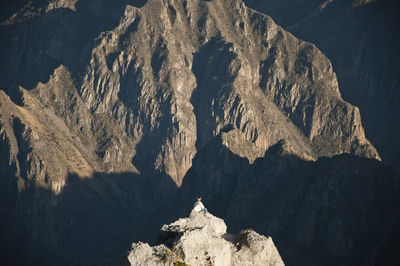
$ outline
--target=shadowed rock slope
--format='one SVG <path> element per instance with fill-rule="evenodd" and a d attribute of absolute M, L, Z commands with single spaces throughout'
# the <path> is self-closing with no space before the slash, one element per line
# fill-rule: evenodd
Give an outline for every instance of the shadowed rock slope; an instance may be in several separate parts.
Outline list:
<path fill-rule="evenodd" d="M 291 265 L 397 265 L 400 261 L 398 240 L 400 236 L 400 229 L 397 225 L 400 217 L 400 210 L 397 205 L 400 200 L 400 173 L 394 168 L 389 168 L 374 160 L 364 159 L 349 155 L 342 155 L 329 158 L 320 158 L 315 162 L 305 161 L 286 152 L 284 141 L 280 141 L 269 149 L 263 158 L 259 158 L 252 165 L 245 159 L 235 155 L 223 144 L 222 136 L 218 136 L 196 156 L 192 167 L 185 178 L 182 187 L 181 203 L 184 209 L 190 208 L 190 203 L 185 200 L 192 195 L 203 195 L 204 204 L 211 207 L 216 215 L 224 218 L 229 228 L 234 232 L 244 228 L 252 228 L 258 232 L 272 236 L 285 263 Z"/>
<path fill-rule="evenodd" d="M 400 2 L 393 0 L 339 0 L 327 1 L 323 0 L 305 1 L 246 0 L 245 2 L 252 8 L 269 15 L 286 29 L 302 39 L 314 43 L 331 61 L 338 78 L 339 86 L 344 99 L 359 107 L 363 118 L 363 123 L 367 136 L 378 150 L 384 162 L 399 167 L 400 163 L 400 144 L 398 136 L 400 132 L 400 101 L 399 86 L 400 68 L 396 65 L 400 58 L 400 53 L 398 48 L 400 41 Z"/>
<path fill-rule="evenodd" d="M 228 217 L 227 223 L 240 223 L 231 212 L 238 208 L 227 209 L 236 190 L 250 196 L 253 188 L 241 183 L 257 179 L 261 190 L 268 185 L 250 175 L 239 178 L 242 168 L 252 169 L 278 141 L 284 140 L 283 153 L 292 156 L 304 164 L 311 164 L 323 156 L 330 157 L 345 153 L 371 159 L 376 165 L 372 173 L 380 172 L 379 155 L 365 136 L 358 108 L 343 100 L 330 62 L 314 45 L 301 41 L 275 24 L 271 18 L 248 8 L 240 0 L 188 1 L 159 0 L 139 1 L 78 0 L 36 0 L 24 5 L 19 1 L 1 14 L 6 17 L 0 24 L 0 148 L 1 216 L 2 244 L 12 255 L 3 259 L 17 264 L 72 265 L 108 265 L 118 263 L 131 242 L 156 229 L 165 220 L 176 219 L 180 208 L 173 212 L 169 207 L 183 205 L 199 192 L 210 199 L 218 194 L 224 201 L 212 203 L 222 218 Z M 193 173 L 213 169 L 197 179 L 200 185 L 193 190 L 186 185 L 178 191 L 183 182 L 192 183 Z M 318 238 L 299 247 L 311 249 L 320 243 Z M 327 256 L 333 256 L 332 249 L 348 240 L 344 238 L 328 248 Z M 298 256 L 297 247 L 288 246 L 287 256 Z M 395 188 L 394 174 L 382 170 Z M 279 162 L 271 160 L 267 167 L 279 167 Z M 267 220 L 262 228 L 269 228 L 275 220 Z M 281 230 L 292 230 L 292 224 L 283 224 Z M 280 181 L 280 172 L 271 183 Z M 329 179 L 331 175 L 321 172 L 322 177 Z M 282 219 L 291 220 L 291 215 L 285 214 Z M 256 211 L 248 201 L 250 211 Z M 365 161 L 356 159 L 355 165 Z M 209 154 L 225 156 L 214 158 Z"/>
<path fill-rule="evenodd" d="M 358 109 L 342 100 L 337 83 L 336 76 L 328 59 L 313 45 L 299 40 L 275 24 L 269 17 L 246 8 L 241 1 L 169 1 L 151 0 L 141 7 L 118 4 L 112 9 L 107 1 L 100 1 L 96 4 L 83 1 L 51 3 L 44 9 L 37 9 L 34 17 L 22 16 L 22 21 L 13 17 L 2 23 L 1 30 L 7 41 L 2 41 L 2 47 L 10 52 L 2 55 L 1 86 L 17 105 L 25 98 L 15 87 L 22 84 L 28 87 L 41 81 L 30 94 L 63 121 L 72 135 L 85 146 L 85 152 L 95 151 L 96 155 L 86 155 L 89 166 L 107 171 L 144 170 L 150 168 L 167 175 L 180 185 L 197 151 L 226 127 L 236 129 L 227 139 L 233 151 L 252 162 L 263 155 L 266 149 L 281 139 L 286 139 L 290 152 L 308 160 L 344 153 L 379 159 L 377 152 L 365 137 Z M 238 146 L 245 143 L 247 148 L 239 150 Z M 29 33 L 37 37 L 24 38 Z M 73 29 L 71 25 L 84 25 Z M 19 53 L 18 46 L 25 53 Z M 106 21 L 100 18 L 107 15 Z"/>

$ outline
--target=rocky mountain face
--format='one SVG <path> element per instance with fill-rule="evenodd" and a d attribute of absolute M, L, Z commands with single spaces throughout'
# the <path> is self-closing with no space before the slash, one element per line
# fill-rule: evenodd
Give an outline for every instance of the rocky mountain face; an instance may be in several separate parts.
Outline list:
<path fill-rule="evenodd" d="M 261 236 L 252 230 L 243 230 L 240 234 L 236 235 L 230 234 L 226 232 L 227 228 L 223 220 L 208 213 L 198 212 L 192 211 L 188 218 L 182 218 L 168 225 L 164 225 L 161 229 L 159 236 L 161 244 L 157 246 L 151 247 L 146 243 L 139 242 L 133 244 L 130 252 L 128 258 L 131 265 L 235 265 L 285 265 L 280 256 L 279 253 L 270 237 Z"/>
<path fill-rule="evenodd" d="M 358 263 L 371 245 L 362 241 L 369 230 L 375 230 L 382 253 L 370 253 L 394 260 L 385 248 L 399 229 L 384 229 L 392 220 L 386 213 L 398 213 L 398 208 L 390 204 L 384 208 L 380 204 L 390 203 L 398 191 L 398 172 L 382 166 L 378 152 L 365 136 L 358 108 L 342 99 L 336 75 L 328 58 L 312 44 L 300 40 L 279 26 L 268 16 L 248 8 L 239 0 L 188 1 L 160 0 L 138 1 L 78 0 L 29 1 L 5 2 L 1 12 L 0 71 L 0 173 L 1 221 L 1 245 L 9 250 L 1 259 L 11 264 L 108 265 L 121 263 L 132 240 L 152 241 L 150 234 L 166 221 L 179 218 L 196 195 L 203 195 L 215 211 L 237 230 L 245 226 L 274 237 L 285 261 L 294 262 L 299 257 L 318 266 L 325 262 L 317 256 Z M 319 205 L 329 184 L 347 175 L 356 184 L 368 181 L 363 190 L 354 196 L 355 204 L 345 208 L 347 201 L 329 201 Z M 321 231 L 343 208 L 350 216 L 342 214 L 326 234 L 316 233 L 321 209 L 328 208 L 340 209 L 321 218 Z M 367 225 L 354 217 L 353 208 L 363 208 L 368 212 L 381 214 L 382 221 L 373 220 Z M 345 184 L 338 187 L 337 197 L 347 199 L 353 195 Z M 256 205 L 271 210 L 269 218 L 258 220 Z M 350 154 L 349 160 L 342 159 L 339 154 Z M 364 230 L 354 231 L 353 226 L 361 225 Z M 299 224 L 292 217 L 299 214 Z M 299 200 L 311 196 L 310 202 Z M 278 148 L 279 156 L 271 155 Z M 265 174 L 256 169 L 268 169 Z M 304 170 L 295 178 L 298 169 Z M 316 247 L 324 247 L 322 254 Z M 294 235 L 297 241 L 289 241 Z"/>
<path fill-rule="evenodd" d="M 395 206 L 399 201 L 400 176 L 396 168 L 389 168 L 374 160 L 361 158 L 349 155 L 342 155 L 331 158 L 320 158 L 316 162 L 306 161 L 287 153 L 286 143 L 282 141 L 270 148 L 263 157 L 250 164 L 247 160 L 232 153 L 223 143 L 223 136 L 219 136 L 196 155 L 192 168 L 184 180 L 182 187 L 182 194 L 178 199 L 182 206 L 181 216 L 191 205 L 185 201 L 191 195 L 208 195 L 204 200 L 206 206 L 211 206 L 216 215 L 224 218 L 228 226 L 233 232 L 249 227 L 263 234 L 271 235 L 286 265 L 396 265 L 400 259 L 397 254 L 400 247 L 396 243 L 400 232 L 397 225 L 400 217 L 399 208 Z"/>
<path fill-rule="evenodd" d="M 327 1 L 323 0 L 307 1 L 262 1 L 246 0 L 245 2 L 252 8 L 269 15 L 282 26 L 300 38 L 313 43 L 331 60 L 337 77 L 343 98 L 359 107 L 363 118 L 363 125 L 367 132 L 367 136 L 378 150 L 385 163 L 398 167 L 400 163 L 400 143 L 397 137 L 400 132 L 400 106 L 399 83 L 400 71 L 396 64 L 400 59 L 398 47 L 400 40 L 400 34 L 398 30 L 400 25 L 400 6 L 398 1 L 390 0 L 339 0 Z"/>
<path fill-rule="evenodd" d="M 267 16 L 247 9 L 241 1 L 183 2 L 168 2 L 150 1 L 140 8 L 128 5 L 122 10 L 116 7 L 114 17 L 120 16 L 120 21 L 110 28 L 100 24 L 110 24 L 103 21 L 97 24 L 91 20 L 87 29 L 77 30 L 71 27 L 97 10 L 78 11 L 83 8 L 90 9 L 94 4 L 87 6 L 84 0 L 77 8 L 71 3 L 49 4 L 44 14 L 37 14 L 37 24 L 59 24 L 43 32 L 32 30 L 34 22 L 18 23 L 19 13 L 2 23 L 4 34 L 9 35 L 4 50 L 12 50 L 21 45 L 26 53 L 13 52 L 3 55 L 2 83 L 7 93 L 14 97 L 13 86 L 34 84 L 40 76 L 46 77 L 53 65 L 63 64 L 54 70 L 51 80 L 35 87 L 40 100 L 55 111 L 71 117 L 63 120 L 85 138 L 94 137 L 102 167 L 113 172 L 113 167 L 122 170 L 150 167 L 168 175 L 179 185 L 197 151 L 225 127 L 232 127 L 253 147 L 251 152 L 242 155 L 251 161 L 262 156 L 266 149 L 281 139 L 289 142 L 293 153 L 310 160 L 323 156 L 329 156 L 345 152 L 373 158 L 380 157 L 365 137 L 358 109 L 342 100 L 331 64 L 323 54 L 312 45 L 298 40 L 278 26 Z M 79 71 L 79 58 L 87 65 L 77 74 L 76 88 L 66 89 L 85 107 L 64 111 L 55 106 L 55 97 L 65 104 L 67 95 L 44 92 L 58 82 L 57 76 L 69 77 L 68 71 Z M 85 59 L 78 44 L 69 45 L 64 42 L 80 42 L 80 35 L 96 27 L 107 27 L 91 40 L 91 50 Z M 101 117 L 97 125 L 88 124 L 89 118 L 83 114 Z M 99 1 L 98 13 L 105 12 L 107 2 Z M 39 36 L 27 40 L 26 33 L 32 31 Z"/>

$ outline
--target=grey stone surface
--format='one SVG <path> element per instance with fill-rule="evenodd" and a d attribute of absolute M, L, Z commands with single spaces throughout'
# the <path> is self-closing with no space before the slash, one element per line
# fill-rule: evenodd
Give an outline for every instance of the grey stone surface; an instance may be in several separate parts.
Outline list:
<path fill-rule="evenodd" d="M 203 195 L 226 221 L 240 228 L 243 223 L 263 233 L 275 233 L 285 255 L 294 261 L 299 257 L 315 264 L 342 263 L 359 264 L 365 256 L 375 261 L 383 257 L 390 261 L 395 256 L 386 252 L 396 235 L 395 219 L 398 207 L 390 203 L 398 191 L 397 173 L 379 163 L 379 155 L 364 133 L 358 108 L 343 100 L 334 69 L 326 56 L 314 45 L 298 39 L 275 23 L 270 17 L 247 7 L 238 0 L 190 1 L 159 0 L 139 1 L 84 0 L 36 0 L 26 3 L 19 1 L 1 10 L 0 35 L 0 217 L 1 245 L 11 260 L 17 259 L 21 265 L 114 265 L 120 262 L 132 240 L 145 239 L 166 219 L 172 219 L 194 195 Z M 374 246 L 365 238 L 371 234 L 379 240 Z M 340 184 L 344 180 L 352 180 L 351 188 Z M 324 255 L 322 259 L 315 255 L 320 246 Z M 163 252 L 142 246 L 149 253 Z M 348 160 L 334 155 L 351 154 Z M 294 235 L 296 242 L 287 241 Z M 261 211 L 263 220 L 256 218 Z"/>
<path fill-rule="evenodd" d="M 400 23 L 400 5 L 398 1 L 392 0 L 359 0 L 347 1 L 339 0 L 327 1 L 323 0 L 303 1 L 245 0 L 246 4 L 259 11 L 268 14 L 279 24 L 299 38 L 314 43 L 331 61 L 338 78 L 339 86 L 344 99 L 360 108 L 364 127 L 368 138 L 377 149 L 384 162 L 396 167 L 400 166 L 400 143 L 398 137 L 400 130 L 400 102 L 399 85 L 400 69 L 395 65 L 400 59 L 398 45 L 400 41 L 400 35 L 398 30 Z"/>
<path fill-rule="evenodd" d="M 81 141 L 85 149 L 94 151 L 96 156 L 83 154 L 91 168 L 107 172 L 156 170 L 172 178 L 177 185 L 181 184 L 197 152 L 223 130 L 228 131 L 225 139 L 229 149 L 252 162 L 263 155 L 266 150 L 281 139 L 287 141 L 288 152 L 308 160 L 345 153 L 379 159 L 379 155 L 365 136 L 358 109 L 343 100 L 330 62 L 314 45 L 299 40 L 274 23 L 270 17 L 247 8 L 241 1 L 194 1 L 188 2 L 151 0 L 140 8 L 119 3 L 112 9 L 108 1 L 93 2 L 81 1 L 51 1 L 43 14 L 43 9 L 31 7 L 38 12 L 31 18 L 21 10 L 17 12 L 24 20 L 10 18 L 2 24 L 1 29 L 7 41 L 2 42 L 3 49 L 11 52 L 2 55 L 1 86 L 17 103 L 20 93 L 13 88 L 20 85 L 33 89 L 32 95 L 45 104 L 45 108 L 64 121 L 73 137 Z M 29 39 L 23 37 L 31 30 L 37 37 Z M 23 55 L 12 47 L 26 47 Z M 73 23 L 80 23 L 81 27 L 72 28 Z M 106 20 L 99 18 L 111 12 Z M 42 56 L 35 61 L 37 53 Z M 21 78 L 18 73 L 26 73 Z M 65 168 L 69 167 L 67 158 Z"/>
<path fill-rule="evenodd" d="M 133 244 L 130 252 L 128 258 L 131 265 L 172 265 L 177 262 L 186 263 L 189 265 L 224 265 L 228 266 L 233 265 L 284 265 L 279 253 L 270 237 L 262 236 L 251 230 L 244 231 L 236 236 L 226 234 L 226 226 L 223 220 L 208 213 L 196 212 L 192 212 L 188 218 L 182 218 L 168 225 L 164 225 L 161 229 L 162 235 L 165 236 L 164 241 L 170 245 L 170 250 L 163 244 L 153 247 L 141 242 Z"/>

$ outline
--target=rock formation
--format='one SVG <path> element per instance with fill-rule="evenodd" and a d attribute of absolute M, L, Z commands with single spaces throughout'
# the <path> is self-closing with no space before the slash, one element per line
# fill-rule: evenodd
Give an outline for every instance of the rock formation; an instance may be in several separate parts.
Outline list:
<path fill-rule="evenodd" d="M 330 0 L 294 1 L 270 0 L 266 1 L 252 0 L 244 0 L 250 7 L 269 15 L 280 25 L 300 38 L 313 43 L 330 59 L 338 79 L 340 89 L 344 99 L 359 107 L 363 118 L 363 125 L 366 130 L 368 137 L 379 152 L 385 163 L 398 167 L 400 163 L 400 143 L 397 137 L 400 133 L 400 107 L 399 100 L 400 68 L 395 65 L 400 59 L 398 47 L 400 40 L 400 34 L 398 30 L 400 23 L 400 5 L 398 1 L 392 0 Z"/>
<path fill-rule="evenodd" d="M 380 232 L 379 252 L 370 252 L 375 259 L 388 254 L 383 251 L 397 231 L 381 204 L 388 201 L 382 194 L 395 199 L 398 191 L 397 173 L 379 163 L 380 156 L 365 135 L 358 108 L 342 99 L 335 72 L 328 58 L 313 44 L 300 40 L 279 26 L 268 16 L 247 7 L 239 0 L 151 0 L 145 1 L 75 0 L 6 1 L 7 8 L 1 8 L 0 35 L 0 217 L 0 244 L 7 252 L 0 258 L 1 262 L 25 265 L 113 265 L 121 262 L 132 240 L 144 239 L 166 219 L 176 219 L 193 193 L 203 195 L 215 208 L 214 212 L 238 230 L 241 222 L 264 234 L 275 233 L 274 240 L 291 263 L 301 256 L 305 261 L 323 265 L 327 262 L 308 255 L 321 245 L 327 260 L 358 264 L 371 246 L 362 240 L 371 231 Z M 349 208 L 332 226 L 324 213 L 320 228 L 330 224 L 328 234 L 314 234 L 322 206 L 336 208 L 347 202 L 325 201 L 327 194 L 317 190 L 322 186 L 326 191 L 339 175 L 355 177 L 353 184 L 383 182 L 382 186 L 367 185 L 363 194 L 355 194 L 354 202 L 369 202 Z M 352 246 L 353 237 L 341 232 L 338 237 L 333 236 L 342 223 L 352 235 L 353 208 L 375 212 L 384 217 L 381 223 L 368 219 L 376 228 L 361 223 L 364 229 L 356 232 L 358 246 Z M 256 204 L 269 207 L 271 215 L 259 222 L 253 216 Z M 310 206 L 311 215 L 298 217 L 298 225 L 284 221 L 292 221 L 292 215 Z M 347 186 L 338 186 L 338 198 L 350 198 Z M 292 232 L 300 242 L 289 242 L 283 232 Z M 343 153 L 357 159 L 341 161 Z M 299 169 L 305 169 L 306 174 L 292 175 Z M 398 212 L 397 206 L 389 205 L 393 214 Z M 239 213 L 240 204 L 247 207 L 245 212 Z M 318 184 L 309 190 L 310 179 Z M 320 184 L 310 177 L 326 181 Z M 257 169 L 264 169 L 266 174 L 260 174 Z M 337 162 L 342 169 L 333 168 Z"/>
<path fill-rule="evenodd" d="M 365 137 L 358 109 L 342 100 L 337 83 L 336 76 L 328 59 L 313 45 L 299 40 L 278 26 L 267 16 L 249 9 L 240 1 L 192 1 L 188 2 L 151 0 L 141 7 L 119 4 L 111 10 L 113 16 L 95 23 L 92 19 L 84 27 L 77 29 L 68 26 L 109 11 L 107 3 L 90 4 L 83 0 L 78 2 L 53 1 L 44 9 L 34 8 L 38 13 L 31 19 L 20 10 L 16 14 L 24 20 L 10 18 L 2 23 L 2 33 L 10 38 L 1 45 L 7 51 L 16 45 L 25 46 L 26 53 L 6 53 L 1 60 L 8 66 L 1 69 L 2 88 L 17 104 L 21 101 L 19 93 L 12 88 L 19 85 L 35 87 L 33 95 L 66 124 L 73 135 L 85 145 L 85 149 L 95 151 L 97 156 L 88 155 L 90 167 L 102 171 L 144 171 L 149 168 L 169 176 L 180 185 L 196 153 L 225 128 L 232 128 L 229 145 L 236 153 L 252 161 L 262 156 L 269 147 L 281 139 L 285 139 L 292 153 L 309 160 L 344 153 L 379 159 L 379 155 Z M 246 151 L 237 150 L 238 141 L 248 143 Z M 32 30 L 40 42 L 23 37 Z M 40 47 L 41 59 L 35 62 L 36 46 Z M 63 46 L 66 41 L 79 43 Z M 47 29 L 46 33 L 40 29 L 43 23 Z M 91 51 L 83 53 L 79 46 Z M 60 27 L 50 27 L 50 21 Z M 101 26 L 103 31 L 94 36 Z M 116 24 L 116 16 L 120 16 L 120 21 Z M 52 78 L 45 77 L 52 72 Z M 59 84 L 68 79 L 67 84 Z M 77 38 L 84 34 L 89 36 Z"/>
<path fill-rule="evenodd" d="M 396 265 L 400 260 L 397 253 L 400 247 L 396 240 L 400 233 L 397 225 L 400 220 L 400 209 L 395 206 L 400 200 L 400 173 L 393 168 L 387 167 L 374 160 L 360 158 L 349 155 L 342 155 L 329 158 L 320 158 L 315 162 L 305 161 L 287 153 L 284 141 L 279 142 L 268 150 L 264 157 L 257 159 L 252 165 L 245 159 L 233 154 L 223 143 L 222 136 L 218 136 L 196 156 L 191 170 L 185 178 L 182 187 L 182 195 L 178 201 L 184 210 L 191 206 L 186 200 L 192 195 L 204 195 L 205 206 L 212 206 L 216 215 L 224 218 L 229 228 L 234 231 L 250 227 L 262 234 L 271 235 L 283 259 L 287 264 L 318 265 L 379 265 L 382 261 L 389 265 Z"/>
<path fill-rule="evenodd" d="M 161 229 L 159 237 L 162 242 L 160 245 L 151 247 L 146 243 L 141 242 L 132 244 L 132 248 L 129 254 L 128 258 L 131 265 L 224 265 L 228 266 L 233 265 L 284 265 L 279 253 L 270 237 L 266 237 L 258 234 L 252 230 L 245 230 L 236 235 L 226 233 L 227 228 L 223 220 L 209 213 L 197 212 L 193 211 L 188 218 L 182 218 L 168 225 L 164 225 Z"/>

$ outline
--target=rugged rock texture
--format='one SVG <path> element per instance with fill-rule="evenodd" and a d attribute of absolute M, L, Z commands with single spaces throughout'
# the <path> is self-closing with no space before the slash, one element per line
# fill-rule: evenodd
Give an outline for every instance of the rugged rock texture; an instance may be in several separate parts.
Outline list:
<path fill-rule="evenodd" d="M 308 176 L 286 179 L 300 165 L 320 169 L 317 173 L 325 180 L 337 178 L 335 169 L 325 173 L 318 158 L 346 153 L 372 159 L 367 176 L 378 175 L 377 181 L 388 180 L 387 185 L 374 188 L 377 196 L 392 188 L 397 191 L 397 174 L 381 166 L 378 153 L 365 136 L 358 108 L 341 99 L 337 80 L 330 61 L 312 44 L 299 40 L 274 23 L 270 17 L 248 8 L 239 0 L 189 1 L 160 0 L 138 1 L 82 0 L 37 0 L 28 2 L 16 1 L 1 10 L 0 39 L 0 199 L 1 229 L 2 262 L 20 265 L 113 265 L 121 262 L 130 243 L 134 240 L 144 239 L 166 220 L 176 219 L 186 203 L 193 201 L 193 195 L 204 195 L 219 215 L 237 227 L 241 222 L 260 227 L 264 233 L 274 229 L 290 262 L 321 245 L 326 246 L 327 261 L 340 255 L 341 262 L 348 258 L 357 265 L 361 257 L 349 257 L 353 249 L 337 252 L 348 240 L 347 235 L 329 243 L 338 227 L 333 226 L 326 237 L 314 237 L 316 209 L 310 219 L 302 218 L 297 231 L 294 224 L 275 221 L 292 220 L 292 214 L 305 207 L 292 203 L 308 195 Z M 358 243 L 372 230 L 380 240 L 379 252 L 372 252 L 375 261 L 387 255 L 384 247 L 389 246 L 398 229 L 394 226 L 383 228 L 389 221 L 385 220 L 357 234 Z M 276 219 L 247 220 L 242 217 L 232 198 L 247 195 L 243 202 L 250 214 L 254 214 L 256 203 L 281 210 Z M 287 163 L 267 158 L 282 139 L 281 153 L 299 162 L 283 170 Z M 361 158 L 343 163 L 345 174 L 361 178 L 357 171 L 366 163 Z M 306 242 L 287 244 L 282 232 L 300 232 L 304 230 Z M 360 205 L 385 217 L 379 196 L 370 200 L 375 207 Z M 266 168 L 281 169 L 268 176 L 256 174 L 252 171 L 264 163 Z M 261 195 L 263 191 L 272 192 L 276 187 L 277 193 L 270 201 L 252 196 L 254 191 Z M 286 209 L 279 205 L 283 194 L 291 207 Z M 369 245 L 353 248 L 363 255 Z M 348 196 L 346 187 L 339 187 L 340 195 Z M 333 165 L 337 162 L 337 156 L 326 160 Z M 330 219 L 322 219 L 321 228 L 329 223 Z M 355 195 L 355 201 L 365 199 L 363 195 Z M 303 189 L 296 191 L 292 184 L 298 184 Z M 345 214 L 338 224 L 348 222 Z M 321 197 L 317 188 L 314 192 L 317 200 Z M 393 214 L 399 209 L 390 205 Z M 316 264 L 325 262 L 315 258 Z"/>
<path fill-rule="evenodd" d="M 187 2 L 166 2 L 162 5 L 156 1 L 150 1 L 140 9 L 128 7 L 123 18 L 117 28 L 101 37 L 101 43 L 93 50 L 91 66 L 84 79 L 82 94 L 90 103 L 95 112 L 105 112 L 123 122 L 128 134 L 138 141 L 138 147 L 159 144 L 151 150 L 138 150 L 136 160 L 150 162 L 159 170 L 169 175 L 179 184 L 191 163 L 197 149 L 202 147 L 225 126 L 237 128 L 244 139 L 254 144 L 256 152 L 249 160 L 260 157 L 265 150 L 280 139 L 286 139 L 295 154 L 305 158 L 313 158 L 323 155 L 332 155 L 345 152 L 379 159 L 376 152 L 365 138 L 357 109 L 341 100 L 335 76 L 328 60 L 312 45 L 300 42 L 277 26 L 267 17 L 249 10 L 239 1 Z M 102 102 L 94 100 L 101 95 Z M 193 130 L 201 125 L 201 129 Z"/>
<path fill-rule="evenodd" d="M 259 158 L 252 164 L 231 152 L 223 143 L 222 136 L 218 136 L 212 143 L 199 152 L 194 160 L 193 167 L 184 180 L 182 187 L 183 194 L 180 199 L 185 210 L 190 205 L 184 201 L 192 195 L 203 195 L 206 206 L 212 206 L 216 215 L 224 218 L 230 228 L 234 231 L 249 227 L 263 234 L 271 235 L 285 263 L 295 265 L 299 263 L 303 265 L 378 265 L 382 264 L 395 265 L 400 262 L 398 254 L 399 246 L 396 242 L 400 235 L 398 225 L 400 210 L 396 205 L 400 200 L 400 173 L 394 169 L 386 167 L 374 160 L 369 160 L 347 155 L 336 156 L 332 158 L 321 158 L 314 162 L 305 161 L 286 153 L 285 142 L 281 141 L 269 149 L 263 158 Z"/>
<path fill-rule="evenodd" d="M 284 265 L 279 253 L 270 237 L 261 236 L 252 230 L 243 231 L 238 235 L 226 234 L 227 227 L 222 219 L 216 217 L 209 213 L 192 212 L 188 218 L 182 218 L 175 222 L 169 225 L 164 225 L 161 229 L 160 238 L 164 243 L 155 247 L 151 247 L 146 243 L 134 243 L 128 257 L 129 261 L 132 265 L 226 265 Z"/>
<path fill-rule="evenodd" d="M 400 58 L 400 53 L 398 48 L 400 41 L 400 6 L 399 1 L 389 0 L 362 1 L 340 0 L 327 1 L 323 0 L 307 1 L 265 1 L 245 0 L 246 4 L 257 10 L 271 15 L 273 19 L 300 38 L 315 44 L 328 56 L 338 77 L 339 85 L 344 99 L 360 108 L 367 136 L 378 150 L 384 162 L 397 167 L 400 165 L 400 142 L 398 136 L 400 132 L 400 101 L 399 86 L 400 68 L 396 65 Z"/>
<path fill-rule="evenodd" d="M 50 95 L 47 91 L 57 82 L 52 79 L 38 86 L 40 99 L 57 111 L 55 100 L 65 103 L 63 120 L 81 131 L 77 137 L 89 140 L 92 132 L 98 133 L 96 144 L 101 168 L 111 171 L 137 168 L 142 171 L 150 167 L 169 176 L 179 185 L 190 166 L 195 154 L 225 127 L 237 129 L 235 139 L 242 139 L 249 143 L 251 148 L 241 155 L 253 161 L 280 139 L 285 139 L 292 152 L 303 158 L 311 159 L 345 153 L 380 159 L 379 155 L 365 137 L 358 109 L 342 100 L 330 62 L 315 46 L 298 40 L 275 24 L 269 17 L 246 8 L 241 1 L 184 2 L 151 0 L 140 8 L 119 4 L 110 11 L 108 1 L 99 1 L 96 5 L 82 0 L 77 3 L 65 1 L 48 3 L 45 12 L 37 7 L 37 16 L 30 18 L 20 11 L 23 21 L 11 18 L 3 22 L 2 31 L 9 38 L 1 45 L 8 51 L 20 46 L 26 53 L 11 52 L 2 55 L 2 61 L 6 63 L 1 70 L 1 85 L 15 101 L 19 101 L 13 87 L 19 85 L 31 86 L 46 77 L 53 66 L 63 63 L 66 67 L 62 66 L 53 72 L 53 77 L 72 70 L 75 74 L 77 91 Z M 87 121 L 66 121 L 79 115 L 83 107 L 85 113 L 100 121 L 89 125 Z M 84 106 L 79 109 L 68 108 L 68 93 Z M 113 15 L 96 23 L 92 20 L 107 12 Z M 70 26 L 89 19 L 88 23 L 78 30 Z M 122 16 L 118 24 L 113 26 L 118 16 Z M 37 37 L 24 37 L 31 32 Z M 39 59 L 34 59 L 37 53 L 41 54 Z M 44 25 L 47 32 L 39 30 Z M 86 32 L 91 34 L 80 39 Z"/>
<path fill-rule="evenodd" d="M 36 89 L 30 91 L 20 88 L 22 107 L 16 104 L 1 90 L 1 131 L 4 143 L 8 143 L 9 155 L 9 175 L 16 175 L 23 189 L 25 181 L 34 179 L 33 183 L 38 186 L 51 188 L 52 192 L 59 193 L 69 173 L 84 177 L 91 177 L 95 171 L 118 172 L 137 172 L 130 162 L 133 156 L 129 145 L 131 141 L 114 125 L 118 122 L 98 114 L 92 114 L 82 101 L 73 85 L 69 71 L 61 65 L 50 78 L 47 84 L 39 83 Z M 123 140 L 124 146 L 115 140 L 116 136 Z M 104 161 L 98 161 L 101 154 Z M 111 160 L 119 162 L 111 164 Z"/>

